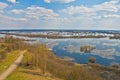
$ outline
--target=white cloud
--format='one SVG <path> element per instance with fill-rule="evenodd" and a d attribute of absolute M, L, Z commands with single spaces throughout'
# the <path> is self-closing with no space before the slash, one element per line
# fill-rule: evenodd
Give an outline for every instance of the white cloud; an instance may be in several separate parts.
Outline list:
<path fill-rule="evenodd" d="M 0 29 L 14 29 L 21 28 L 21 29 L 26 27 L 28 25 L 24 25 L 28 22 L 26 18 L 22 18 L 21 16 L 21 18 L 17 18 L 3 15 L 0 15 Z M 23 28 L 23 26 L 24 26 L 24 27 Z"/>
<path fill-rule="evenodd" d="M 44 8 L 42 7 L 33 6 L 31 7 L 26 8 L 28 9 L 22 10 L 17 10 L 15 9 L 10 12 L 13 12 L 15 14 L 24 14 L 26 17 L 31 18 L 39 19 L 40 18 L 42 19 L 45 18 L 43 19 L 47 18 L 45 19 L 49 18 L 53 18 L 58 16 L 58 14 L 53 11 L 54 10 Z"/>
<path fill-rule="evenodd" d="M 0 18 L 0 28 L 21 28 L 28 29 L 26 28 L 46 29 L 81 29 L 120 29 L 120 22 L 119 24 L 120 18 L 120 13 L 119 15 L 120 8 L 120 4 L 118 4 L 118 0 L 112 0 L 112 1 L 101 3 L 103 4 L 94 5 L 90 7 L 84 6 L 85 5 L 79 6 L 71 6 L 65 9 L 58 13 L 57 14 L 54 10 L 45 8 L 44 7 L 36 6 L 27 7 L 26 9 L 15 9 L 11 10 L 11 14 L 8 10 L 9 13 L 6 14 L 8 14 L 10 13 L 10 15 L 14 13 L 15 15 L 13 17 L 7 16 L 1 17 L 3 16 L 1 13 Z M 4 4 L 0 5 L 0 11 L 7 7 L 7 6 L 2 8 L 1 6 Z M 61 16 L 62 13 L 62 18 Z"/>
<path fill-rule="evenodd" d="M 119 0 L 111 0 L 111 1 L 103 3 L 103 4 L 93 6 L 93 9 L 96 11 L 105 11 L 114 12 L 118 12 L 119 8 L 118 7 Z"/>
<path fill-rule="evenodd" d="M 70 15 L 82 14 L 82 13 L 86 14 L 84 13 L 91 14 L 89 13 L 103 12 L 118 12 L 119 11 L 119 7 L 120 5 L 118 4 L 119 0 L 110 0 L 112 1 L 102 3 L 102 4 L 95 5 L 91 7 L 83 6 L 85 5 L 79 6 L 71 6 L 66 9 L 64 9 L 61 11 Z"/>
<path fill-rule="evenodd" d="M 7 0 L 12 3 L 16 3 L 16 0 Z"/>
<path fill-rule="evenodd" d="M 104 15 L 105 18 L 120 18 L 120 15 L 114 14 L 111 15 L 111 14 L 107 15 Z"/>
<path fill-rule="evenodd" d="M 1 19 L 5 19 L 2 21 L 7 20 L 10 21 L 8 20 L 13 21 L 27 21 L 27 19 L 25 18 L 17 18 L 8 16 L 0 15 L 0 19 L 1 17 L 0 21 Z"/>
<path fill-rule="evenodd" d="M 60 11 L 61 12 L 66 13 L 63 15 L 68 16 L 68 20 L 72 21 L 70 22 L 69 23 L 70 24 L 67 24 L 68 22 L 63 21 L 68 25 L 65 25 L 70 27 L 71 25 L 71 27 L 74 26 L 78 29 L 102 29 L 100 30 L 109 29 L 111 30 L 114 29 L 112 30 L 116 29 L 120 29 L 120 23 L 118 22 L 120 19 L 120 14 L 119 16 L 120 8 L 120 3 L 119 5 L 120 1 L 118 0 L 110 0 L 112 1 L 101 3 L 103 4 L 92 5 L 94 6 L 88 7 L 83 5 L 79 6 L 71 6 L 67 8 Z"/>
<path fill-rule="evenodd" d="M 8 5 L 5 3 L 0 2 L 0 13 L 3 13 L 3 9 L 7 7 Z"/>
<path fill-rule="evenodd" d="M 31 6 L 33 7 L 28 7 L 26 11 L 24 12 L 26 12 L 26 16 L 32 18 L 37 18 L 50 17 L 48 18 L 52 17 L 55 17 L 59 15 L 53 11 L 54 10 L 43 8 L 44 7 L 39 7 Z"/>
<path fill-rule="evenodd" d="M 10 11 L 15 14 L 19 14 L 24 13 L 24 10 L 19 10 L 15 9 Z"/>
<path fill-rule="evenodd" d="M 47 3 L 51 3 L 51 0 L 43 0 Z"/>
<path fill-rule="evenodd" d="M 107 18 L 103 18 L 99 20 L 95 21 L 96 25 L 93 25 L 98 29 L 103 29 L 101 30 L 105 29 L 109 29 L 112 30 L 117 29 L 115 30 L 120 30 L 120 22 L 119 24 L 120 18 L 117 18 L 109 17 Z"/>
<path fill-rule="evenodd" d="M 47 3 L 56 2 L 64 3 L 68 3 L 76 1 L 74 0 L 43 0 Z"/>
<path fill-rule="evenodd" d="M 63 9 L 62 12 L 64 12 L 70 15 L 80 14 L 83 13 L 88 13 L 93 12 L 95 11 L 90 8 L 83 6 L 71 6 L 66 9 Z"/>

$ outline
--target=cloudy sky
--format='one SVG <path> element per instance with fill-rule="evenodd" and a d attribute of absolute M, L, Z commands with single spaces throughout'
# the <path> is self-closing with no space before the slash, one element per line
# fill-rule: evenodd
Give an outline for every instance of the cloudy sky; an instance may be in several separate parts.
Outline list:
<path fill-rule="evenodd" d="M 120 30 L 120 0 L 0 0 L 0 29 L 69 29 L 90 30 L 88 29 L 95 30 Z"/>

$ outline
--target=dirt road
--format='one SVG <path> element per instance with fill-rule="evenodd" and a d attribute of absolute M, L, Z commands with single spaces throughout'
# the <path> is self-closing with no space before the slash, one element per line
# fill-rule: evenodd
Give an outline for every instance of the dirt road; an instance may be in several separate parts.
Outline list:
<path fill-rule="evenodd" d="M 5 80 L 7 77 L 9 75 L 16 69 L 22 60 L 23 59 L 23 55 L 26 51 L 27 50 L 23 51 L 22 51 L 20 55 L 16 60 L 15 62 L 11 64 L 9 68 L 0 75 L 0 80 Z"/>

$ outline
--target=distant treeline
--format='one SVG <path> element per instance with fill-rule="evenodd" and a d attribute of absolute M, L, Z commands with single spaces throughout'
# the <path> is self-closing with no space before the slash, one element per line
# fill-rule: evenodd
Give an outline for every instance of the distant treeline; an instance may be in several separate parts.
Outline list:
<path fill-rule="evenodd" d="M 115 35 L 108 38 L 112 39 L 120 39 L 120 34 Z"/>
<path fill-rule="evenodd" d="M 76 35 L 66 36 L 61 35 L 57 34 L 59 35 L 51 34 L 29 34 L 31 33 L 27 34 L 29 33 L 25 34 L 13 33 L 0 33 L 1 34 L 13 35 L 20 36 L 29 37 L 33 37 L 46 38 L 53 39 L 57 39 L 61 38 L 59 39 L 70 38 L 104 38 L 108 36 L 100 35 L 96 35 L 98 36 L 92 35 L 83 35 L 85 36 L 80 35 Z"/>

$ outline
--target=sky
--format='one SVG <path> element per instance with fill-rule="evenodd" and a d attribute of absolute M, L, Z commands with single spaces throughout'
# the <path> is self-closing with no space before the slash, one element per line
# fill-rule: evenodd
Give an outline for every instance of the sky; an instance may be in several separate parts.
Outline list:
<path fill-rule="evenodd" d="M 120 30 L 120 0 L 0 0 L 0 29 L 68 29 L 87 30 Z"/>

